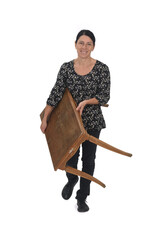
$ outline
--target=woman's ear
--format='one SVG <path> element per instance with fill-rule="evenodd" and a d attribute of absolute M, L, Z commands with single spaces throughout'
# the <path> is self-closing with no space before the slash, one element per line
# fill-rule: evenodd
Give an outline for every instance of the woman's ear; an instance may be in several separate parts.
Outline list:
<path fill-rule="evenodd" d="M 93 47 L 92 52 L 94 50 L 95 46 L 93 44 Z"/>

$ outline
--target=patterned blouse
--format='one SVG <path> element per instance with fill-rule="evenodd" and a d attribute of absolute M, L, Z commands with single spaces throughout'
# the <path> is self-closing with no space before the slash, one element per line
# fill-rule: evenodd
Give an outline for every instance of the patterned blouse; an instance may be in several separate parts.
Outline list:
<path fill-rule="evenodd" d="M 82 119 L 84 127 L 87 131 L 90 130 L 100 130 L 106 127 L 105 121 L 101 110 L 101 106 L 105 104 L 109 101 L 110 97 L 110 74 L 108 66 L 101 62 L 97 60 L 92 70 L 87 74 L 82 76 L 77 74 L 74 69 L 74 60 L 63 64 L 60 69 L 58 74 L 56 83 L 52 89 L 48 99 L 47 100 L 47 104 L 51 106 L 56 107 L 62 98 L 66 88 L 68 88 L 71 94 L 77 105 L 82 101 L 93 98 L 96 98 L 99 102 L 99 104 L 86 105 L 82 113 Z"/>

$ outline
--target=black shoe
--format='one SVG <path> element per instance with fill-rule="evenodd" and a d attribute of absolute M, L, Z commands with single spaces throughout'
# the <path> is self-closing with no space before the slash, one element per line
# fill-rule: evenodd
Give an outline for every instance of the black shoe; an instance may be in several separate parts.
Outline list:
<path fill-rule="evenodd" d="M 89 208 L 85 201 L 82 201 L 78 200 L 77 203 L 78 209 L 76 209 L 80 212 L 85 212 L 89 211 Z"/>
<path fill-rule="evenodd" d="M 62 191 L 62 197 L 66 200 L 67 200 L 71 197 L 73 190 L 74 187 L 78 181 L 78 178 L 77 178 L 73 181 L 68 181 L 68 182 L 64 187 Z"/>

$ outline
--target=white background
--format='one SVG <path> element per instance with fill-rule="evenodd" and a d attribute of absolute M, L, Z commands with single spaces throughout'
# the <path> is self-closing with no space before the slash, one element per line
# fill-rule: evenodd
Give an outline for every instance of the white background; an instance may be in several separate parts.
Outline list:
<path fill-rule="evenodd" d="M 0 4 L 0 102 L 1 115 L 0 180 L 0 240 L 26 240 L 77 239 L 140 240 L 144 239 L 159 240 L 160 236 L 159 228 L 160 224 L 160 183 L 159 124 L 160 120 L 159 109 L 159 78 L 160 46 L 159 24 L 160 20 L 158 0 L 133 0 L 113 0 L 85 1 L 61 0 L 57 1 L 41 0 L 14 1 L 2 0 Z M 78 189 L 77 183 L 72 198 L 68 201 L 62 200 L 61 191 L 66 181 L 65 173 L 59 170 L 54 172 L 45 137 L 40 130 L 40 120 L 39 115 L 46 103 L 47 98 L 56 80 L 57 73 L 62 63 L 69 61 L 77 57 L 74 43 L 77 33 L 84 28 L 92 30 L 96 37 L 96 48 L 91 56 L 105 63 L 109 66 L 111 74 L 111 98 L 109 102 L 109 108 L 103 110 L 107 125 L 106 129 L 102 131 L 100 138 L 108 143 L 125 151 L 133 153 L 133 157 L 129 158 L 98 147 L 95 176 L 106 184 L 105 190 L 93 182 L 91 186 L 91 194 L 88 200 L 90 211 L 82 214 L 77 212 L 75 194 Z M 81 169 L 81 161 L 79 161 L 79 169 Z"/>

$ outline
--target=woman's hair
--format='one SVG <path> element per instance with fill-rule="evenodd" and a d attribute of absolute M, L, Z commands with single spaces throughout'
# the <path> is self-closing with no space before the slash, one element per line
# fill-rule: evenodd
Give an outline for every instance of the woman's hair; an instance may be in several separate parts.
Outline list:
<path fill-rule="evenodd" d="M 90 37 L 93 42 L 94 47 L 95 46 L 95 42 L 96 40 L 94 34 L 89 30 L 81 30 L 78 34 L 76 38 L 76 42 L 75 40 L 76 44 L 78 40 L 82 35 L 85 35 L 89 37 Z"/>

